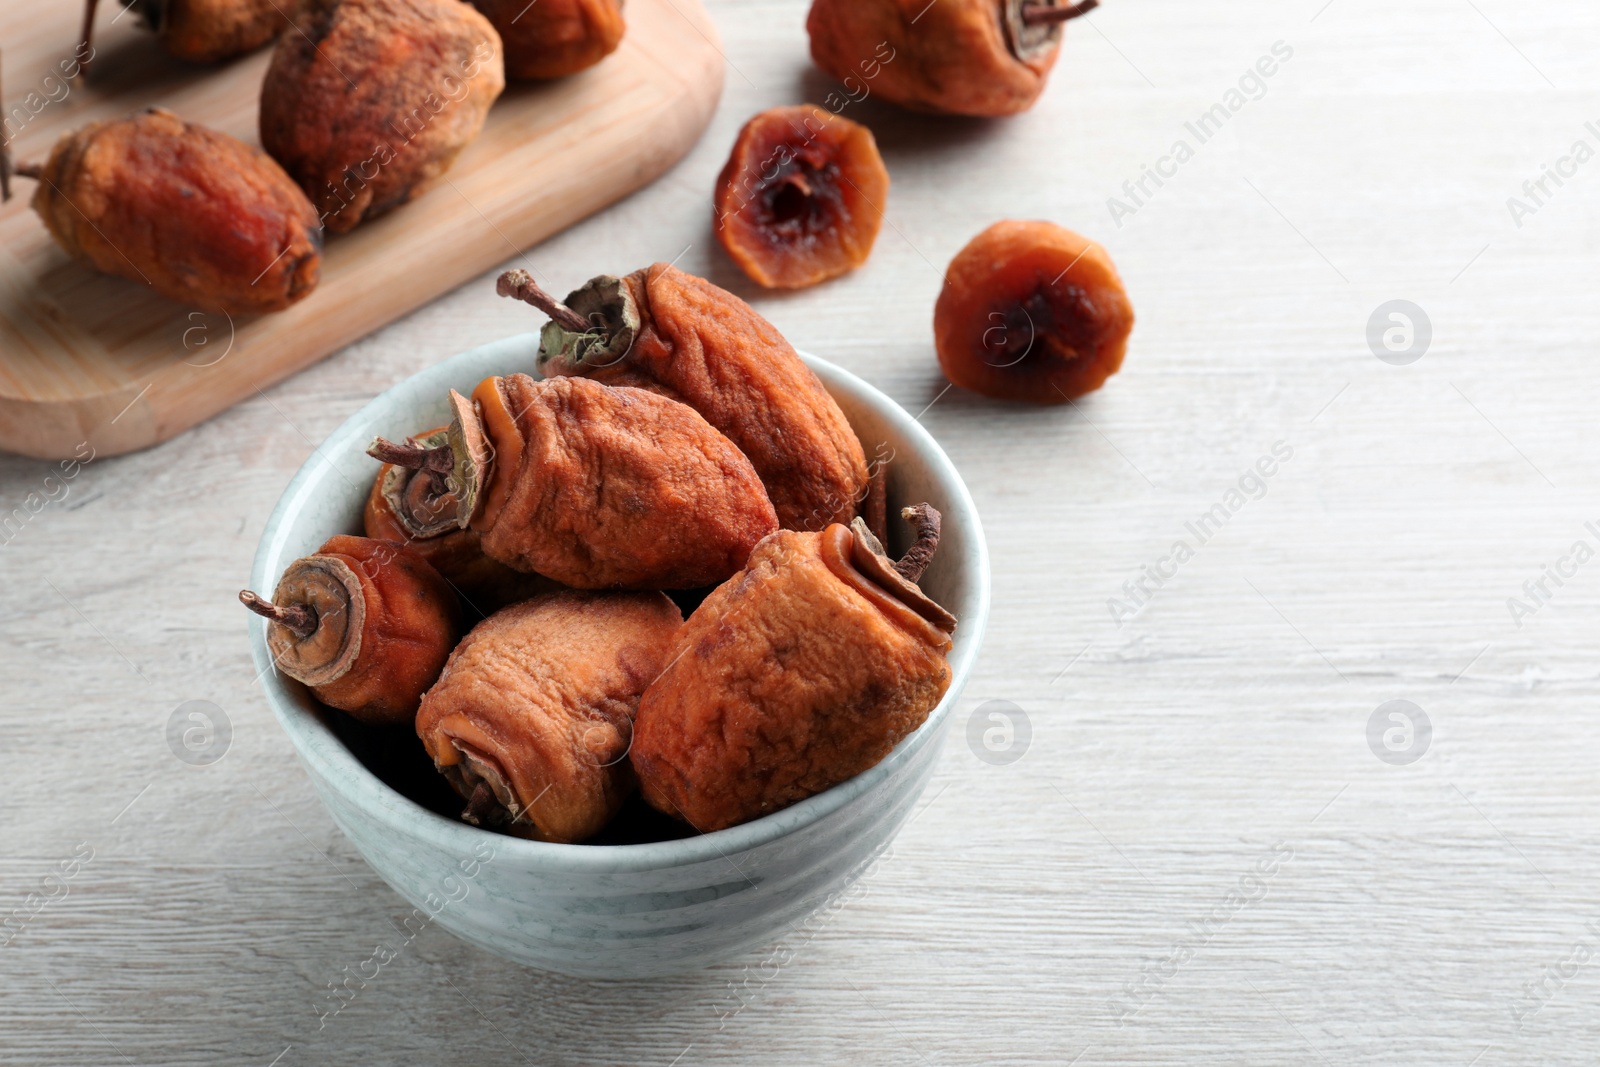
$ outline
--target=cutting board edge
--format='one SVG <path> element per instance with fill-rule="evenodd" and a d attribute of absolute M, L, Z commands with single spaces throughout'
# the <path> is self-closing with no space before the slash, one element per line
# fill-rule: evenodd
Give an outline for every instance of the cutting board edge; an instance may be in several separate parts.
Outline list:
<path fill-rule="evenodd" d="M 262 375 L 236 374 L 217 393 L 216 405 L 191 403 L 193 390 L 181 379 L 192 365 L 178 359 L 156 371 L 144 385 L 130 382 L 62 399 L 41 399 L 0 392 L 0 451 L 43 460 L 66 460 L 81 456 L 86 444 L 98 459 L 152 448 L 224 412 L 254 392 L 287 379 L 400 318 L 475 279 L 509 258 L 512 250 L 485 241 L 483 254 L 471 256 L 462 268 L 444 273 L 431 296 L 409 307 L 398 308 L 357 330 L 339 332 L 325 343 L 308 347 L 305 353 L 268 365 Z M 725 65 L 717 29 L 699 0 L 667 0 L 668 6 L 693 27 L 703 44 L 695 57 L 676 56 L 689 76 L 672 80 L 678 95 L 660 107 L 658 120 L 672 135 L 635 159 L 641 165 L 602 200 L 554 223 L 537 222 L 521 227 L 503 219 L 497 229 L 508 228 L 519 254 L 651 184 L 683 159 L 705 133 L 719 105 L 725 78 Z"/>

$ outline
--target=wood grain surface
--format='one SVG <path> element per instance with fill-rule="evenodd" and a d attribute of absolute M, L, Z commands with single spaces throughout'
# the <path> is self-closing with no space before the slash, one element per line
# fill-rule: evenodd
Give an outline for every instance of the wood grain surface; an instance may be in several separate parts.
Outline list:
<path fill-rule="evenodd" d="M 96 273 L 60 250 L 28 205 L 32 182 L 18 180 L 20 195 L 0 210 L 0 449 L 53 459 L 72 456 L 78 442 L 89 439 L 100 456 L 121 453 L 164 440 L 484 272 L 505 258 L 641 187 L 682 157 L 703 131 L 719 98 L 723 65 L 714 28 L 698 0 L 635 0 L 627 13 L 631 30 L 613 57 L 578 76 L 546 84 L 512 84 L 493 107 L 483 130 L 432 190 L 403 208 L 327 241 L 320 284 L 312 294 L 282 313 L 241 317 L 195 311 L 133 282 Z M 78 4 L 53 0 L 0 8 L 0 40 L 5 42 L 7 126 L 18 160 L 43 160 L 58 137 L 88 121 L 114 118 L 153 103 L 257 145 L 257 103 L 271 48 L 216 69 L 166 59 L 133 17 L 100 19 L 94 79 L 66 81 L 81 16 Z"/>
<path fill-rule="evenodd" d="M 797 345 L 857 371 L 921 417 L 966 476 L 985 519 L 996 577 L 990 638 L 921 811 L 858 890 L 773 947 L 705 973 L 640 984 L 588 984 L 521 969 L 427 929 L 319 1031 L 326 989 L 386 944 L 397 948 L 405 909 L 332 826 L 253 684 L 238 591 L 269 509 L 320 440 L 383 387 L 452 352 L 536 325 L 536 313 L 493 296 L 493 271 L 156 449 L 62 473 L 53 463 L 0 459 L 0 515 L 27 514 L 0 546 L 0 743 L 9 769 L 0 847 L 0 913 L 26 916 L 0 952 L 0 1060 L 36 1065 L 687 1064 L 1590 1065 L 1600 1058 L 1600 559 L 1577 563 L 1574 542 L 1600 545 L 1595 416 L 1600 160 L 1571 161 L 1534 203 L 1523 189 L 1600 125 L 1600 12 L 1575 0 L 1292 1 L 1111 0 L 1074 26 L 1047 94 L 1027 115 L 991 124 L 908 116 L 869 98 L 845 111 L 874 128 L 893 179 L 885 228 L 869 264 L 848 278 L 790 296 L 756 292 L 724 259 L 710 234 L 710 187 L 740 124 L 758 109 L 834 91 L 809 65 L 799 0 L 712 0 L 728 71 L 722 105 L 706 138 L 658 183 L 553 239 L 505 259 L 557 287 L 670 259 L 750 297 Z M 1124 371 L 1076 407 L 1024 411 L 945 388 L 931 354 L 931 310 L 945 263 L 974 232 L 1000 216 L 1051 218 L 1104 241 L 1127 281 L 1139 318 Z M 1281 41 L 1294 54 L 1118 227 L 1108 206 Z M 1281 441 L 1292 451 L 1213 535 L 1118 626 L 1108 607 Z M 1381 305 L 1400 298 L 1424 309 L 1433 336 L 1421 359 L 1401 367 L 1374 358 L 1367 323 Z M 231 726 L 223 759 L 191 767 L 168 748 L 167 724 L 189 700 L 214 703 Z M 1410 765 L 1385 762 L 1369 743 L 1369 720 L 1390 700 L 1413 701 L 1432 724 L 1427 749 Z M 966 738 L 1003 699 L 1031 723 L 1027 752 L 1006 766 L 980 760 Z M 1517 619 L 1506 603 L 1542 579 L 1548 594 Z M 46 878 L 92 847 L 62 892 Z"/>

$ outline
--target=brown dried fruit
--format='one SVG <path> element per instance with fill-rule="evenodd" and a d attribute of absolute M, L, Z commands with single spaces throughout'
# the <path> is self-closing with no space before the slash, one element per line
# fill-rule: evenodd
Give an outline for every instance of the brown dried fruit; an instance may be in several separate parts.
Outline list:
<path fill-rule="evenodd" d="M 294 31 L 281 37 L 263 83 L 260 111 L 260 143 L 308 193 L 330 231 L 341 233 L 418 197 L 451 166 L 458 154 L 480 132 L 489 108 L 505 86 L 499 36 L 486 18 L 460 0 L 302 0 Z"/>
<path fill-rule="evenodd" d="M 719 177 L 714 195 L 715 233 L 723 248 L 749 277 L 765 287 L 800 288 L 849 272 L 867 260 L 881 225 L 890 180 L 870 129 L 811 104 L 765 110 L 745 124 Z"/>
<path fill-rule="evenodd" d="M 446 446 L 418 450 L 377 439 L 369 452 L 384 462 L 439 471 L 456 500 L 456 525 L 479 531 L 483 553 L 516 569 L 540 574 L 573 588 L 686 589 L 717 583 L 742 567 L 752 547 L 777 525 L 773 510 L 749 461 L 691 408 L 645 390 L 610 387 L 581 378 L 561 377 L 537 382 L 524 374 L 487 378 L 477 386 L 470 401 L 451 391 L 454 416 Z"/>
<path fill-rule="evenodd" d="M 438 681 L 423 699 L 416 729 L 434 763 L 469 804 L 462 816 L 470 822 L 545 841 L 578 842 L 602 830 L 635 786 L 626 758 L 640 693 L 665 665 L 682 619 L 675 605 L 661 593 L 607 594 L 567 592 L 547 595 L 503 610 L 473 628 L 453 654 Z"/>
<path fill-rule="evenodd" d="M 324 543 L 316 554 L 297 560 L 286 569 L 270 602 L 247 590 L 239 598 L 251 610 L 269 619 L 266 642 L 278 669 L 308 686 L 320 701 L 375 726 L 410 723 L 424 692 L 436 680 L 460 633 L 456 599 L 447 584 L 428 563 L 398 543 L 337 534 Z"/>
<path fill-rule="evenodd" d="M 996 223 L 975 237 L 952 260 L 934 311 L 934 332 L 939 361 L 946 376 L 957 385 L 991 397 L 1047 404 L 1063 403 L 1097 389 L 1120 368 L 1134 320 L 1133 310 L 1111 258 L 1100 245 L 1050 222 L 1009 220 Z"/>
<path fill-rule="evenodd" d="M 925 720 L 950 686 L 949 649 L 956 620 L 915 586 L 938 540 L 938 513 L 924 504 L 901 512 L 919 526 L 919 540 L 898 564 L 891 564 L 859 518 L 851 528 L 836 524 L 819 533 L 779 532 L 765 539 L 752 554 L 747 569 L 714 591 L 681 629 L 670 663 L 640 699 L 631 758 L 646 802 L 704 832 L 721 829 L 776 811 L 869 769 Z"/>
<path fill-rule="evenodd" d="M 76 259 L 96 269 L 144 283 L 167 297 L 208 310 L 247 314 L 282 310 L 310 293 L 320 277 L 322 234 L 314 209 L 287 175 L 270 158 L 232 137 L 183 120 L 168 111 L 152 108 L 124 119 L 89 124 L 60 138 L 44 164 L 19 166 L 14 173 L 39 180 L 31 204 L 59 245 Z"/>
<path fill-rule="evenodd" d="M 553 316 L 542 332 L 538 364 L 545 375 L 579 375 L 613 385 L 646 389 L 689 405 L 744 452 L 759 475 L 783 528 L 819 531 L 832 522 L 849 522 L 869 478 L 862 446 L 833 398 L 776 329 L 741 299 L 702 279 L 660 263 L 621 278 L 600 275 L 569 296 L 564 306 L 542 291 L 524 270 L 501 275 L 498 291 L 533 304 Z"/>
<path fill-rule="evenodd" d="M 621 0 L 511 0 L 472 0 L 473 5 L 489 19 L 501 36 L 504 46 L 506 75 L 513 80 L 550 79 L 568 76 L 592 66 L 616 49 L 625 31 Z"/>
<path fill-rule="evenodd" d="M 559 584 L 536 574 L 521 573 L 484 555 L 477 530 L 459 528 L 456 521 L 457 503 L 444 475 L 434 471 L 409 469 L 384 463 L 375 479 L 362 516 L 366 537 L 401 542 L 430 563 L 451 586 L 469 609 L 468 618 L 488 615 L 504 606 L 561 588 Z M 426 449 L 448 444 L 448 427 L 441 427 L 408 438 L 408 444 Z"/>
<path fill-rule="evenodd" d="M 123 7 L 135 12 L 144 26 L 155 33 L 163 48 L 173 57 L 197 63 L 213 63 L 249 52 L 271 41 L 291 25 L 296 0 L 122 0 Z M 99 0 L 87 0 L 83 33 L 84 52 L 92 55 L 92 28 Z"/>
<path fill-rule="evenodd" d="M 912 110 L 976 116 L 1004 116 L 1028 109 L 1042 91 L 1059 50 L 1062 23 L 1096 7 L 1098 0 L 1062 4 L 1041 0 L 814 0 L 807 21 L 811 53 L 817 65 L 847 85 L 865 83 L 867 90 Z"/>

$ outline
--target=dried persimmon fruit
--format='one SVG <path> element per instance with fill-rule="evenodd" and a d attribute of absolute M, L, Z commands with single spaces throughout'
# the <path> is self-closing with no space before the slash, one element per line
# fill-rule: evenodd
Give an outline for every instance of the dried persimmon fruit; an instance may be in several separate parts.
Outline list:
<path fill-rule="evenodd" d="M 451 391 L 453 417 L 446 444 L 426 449 L 375 439 L 368 452 L 385 463 L 443 474 L 440 488 L 454 497 L 456 526 L 478 531 L 483 552 L 493 560 L 580 589 L 687 589 L 716 584 L 740 569 L 757 541 L 777 527 L 775 513 L 748 458 L 690 407 L 651 392 L 565 376 L 537 382 L 524 374 L 485 378 L 469 399 Z M 423 485 L 416 508 L 431 511 Z"/>
<path fill-rule="evenodd" d="M 950 686 L 948 656 L 956 620 L 916 585 L 939 543 L 939 513 L 924 503 L 901 513 L 917 526 L 917 540 L 900 561 L 892 564 L 861 518 L 814 533 L 779 531 L 756 547 L 745 570 L 712 592 L 682 627 L 667 668 L 645 691 L 639 706 L 630 756 L 646 803 L 704 832 L 725 828 L 773 812 L 831 787 L 873 766 L 925 720 Z"/>
<path fill-rule="evenodd" d="M 331 232 L 344 233 L 421 195 L 450 168 L 456 157 L 480 132 L 489 108 L 505 87 L 500 38 L 486 18 L 461 0 L 301 0 L 293 31 L 280 37 L 262 86 L 259 121 L 261 144 L 306 191 Z"/>
<path fill-rule="evenodd" d="M 244 314 L 279 311 L 308 295 L 319 280 L 323 234 L 314 208 L 281 168 L 263 153 L 230 136 L 184 120 L 164 109 L 152 108 L 122 119 L 88 124 L 59 138 L 45 163 L 17 166 L 13 173 L 39 181 L 30 203 L 58 244 L 74 258 L 98 270 L 146 284 L 167 297 L 208 310 Z M 0 148 L 0 177 L 9 177 L 11 164 Z"/>
<path fill-rule="evenodd" d="M 417 732 L 435 765 L 467 803 L 463 819 L 519 836 L 557 842 L 579 842 L 601 830 L 635 787 L 627 756 L 640 694 L 666 663 L 682 621 L 677 607 L 662 593 L 582 593 L 570 591 L 546 595 L 502 610 L 477 625 L 460 643 L 437 681 L 423 699 L 416 721 Z"/>
<path fill-rule="evenodd" d="M 1098 0 L 1064 3 L 1040 0 L 814 0 L 807 19 L 811 53 L 818 66 L 850 87 L 853 83 L 911 110 L 988 117 L 1014 114 L 1030 107 L 1041 93 L 1059 51 L 1063 23 L 1096 8 Z"/>
<path fill-rule="evenodd" d="M 583 376 L 612 385 L 642 388 L 688 404 L 738 447 L 753 465 L 784 528 L 819 530 L 834 522 L 849 522 L 867 486 L 868 472 L 861 444 L 836 402 L 775 327 L 739 298 L 703 279 L 660 263 L 620 278 L 607 275 L 592 279 L 561 303 L 543 291 L 525 271 L 509 271 L 498 280 L 499 293 L 529 302 L 552 316 L 541 333 L 539 367 L 546 376 Z"/>
<path fill-rule="evenodd" d="M 296 0 L 122 0 L 122 7 L 135 12 L 143 26 L 154 33 L 165 51 L 176 58 L 198 63 L 213 63 L 249 52 L 268 43 L 290 26 Z M 82 41 L 85 53 L 92 56 L 92 29 L 99 0 L 86 0 Z"/>
<path fill-rule="evenodd" d="M 865 263 L 881 226 L 890 179 L 869 128 L 808 104 L 764 110 L 745 124 L 718 179 L 714 195 L 715 231 L 718 241 L 737 265 L 753 280 L 768 288 L 801 288 L 845 273 Z"/>
<path fill-rule="evenodd" d="M 540 80 L 564 77 L 593 66 L 616 49 L 626 31 L 620 0 L 493 0 L 472 0 L 473 5 L 491 21 L 503 40 L 506 77 L 516 80 Z"/>
<path fill-rule="evenodd" d="M 364 533 L 370 538 L 399 541 L 430 563 L 451 586 L 469 609 L 468 618 L 489 614 L 509 604 L 559 589 L 559 584 L 539 575 L 519 572 L 484 555 L 477 530 L 459 528 L 456 521 L 456 501 L 444 473 L 400 467 L 385 463 L 380 467 L 363 512 Z M 439 427 L 408 438 L 406 444 L 426 449 L 448 443 L 448 427 Z"/>
<path fill-rule="evenodd" d="M 952 383 L 990 397 L 1047 404 L 1063 403 L 1099 388 L 1121 366 L 1134 320 L 1131 304 L 1110 255 L 1099 244 L 1048 221 L 1007 221 L 996 223 L 975 237 L 952 260 L 934 312 L 934 334 L 940 366 Z"/>
<path fill-rule="evenodd" d="M 246 589 L 239 598 L 251 610 L 267 618 L 267 646 L 277 669 L 308 686 L 319 700 L 373 726 L 411 723 L 423 694 L 436 680 L 460 634 L 459 614 L 454 593 L 429 563 L 398 543 L 338 534 L 326 541 L 316 553 L 289 564 L 269 601 Z"/>

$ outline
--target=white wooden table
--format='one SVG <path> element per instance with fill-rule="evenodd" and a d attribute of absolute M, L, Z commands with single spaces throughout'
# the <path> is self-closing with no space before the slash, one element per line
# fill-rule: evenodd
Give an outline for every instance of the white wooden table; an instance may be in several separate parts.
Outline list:
<path fill-rule="evenodd" d="M 1600 12 L 1585 3 L 1113 0 L 1078 25 L 1042 103 L 1010 122 L 909 118 L 870 99 L 846 112 L 874 127 L 894 181 L 886 227 L 869 265 L 848 279 L 789 296 L 754 292 L 712 243 L 708 192 L 737 128 L 755 110 L 829 91 L 807 60 L 803 2 L 714 2 L 730 70 L 722 111 L 697 151 L 649 190 L 521 257 L 562 285 L 667 259 L 747 295 L 798 345 L 855 369 L 922 417 L 962 469 L 982 509 L 996 572 L 991 635 L 924 807 L 860 890 L 781 945 L 709 972 L 645 984 L 589 984 L 520 969 L 430 929 L 321 1032 L 316 1014 L 328 984 L 369 956 L 406 908 L 359 859 L 318 803 L 253 682 L 238 591 L 269 508 L 318 440 L 385 386 L 457 350 L 531 327 L 531 312 L 494 295 L 491 274 L 165 446 L 47 482 L 51 464 L 0 458 L 0 513 L 56 493 L 0 550 L 0 733 L 7 786 L 0 842 L 0 916 L 22 916 L 0 951 L 0 1059 L 21 1064 L 1084 1064 L 1593 1064 L 1600 1055 L 1600 723 L 1600 563 L 1570 555 L 1574 541 L 1600 548 L 1595 416 L 1600 161 L 1559 163 L 1579 139 L 1600 150 Z M 1122 269 L 1140 317 L 1124 372 L 1076 408 L 1025 411 L 945 389 L 931 353 L 931 308 L 944 264 L 971 234 L 998 217 L 1048 217 L 1103 240 Z M 175 759 L 165 729 L 184 701 L 211 701 L 232 725 L 225 757 L 204 767 Z M 1368 346 L 1368 317 L 1391 299 L 1423 308 L 1433 336 L 1420 360 L 1390 366 Z M 998 766 L 968 748 L 966 720 L 994 699 L 1015 703 L 1032 724 L 1023 758 Z M 1203 145 L 1187 129 L 1281 41 L 1292 53 Z M 1369 719 L 1393 699 L 1422 708 L 1432 734 L 1397 732 L 1369 744 Z M 1228 492 L 1278 442 L 1293 455 L 1233 510 Z M 1117 622 L 1108 603 L 1148 565 L 1170 573 Z M 1186 527 L 1221 502 L 1228 520 L 1201 546 Z M 1170 176 L 1131 202 L 1121 188 L 1158 164 Z M 1570 172 L 1531 200 L 1543 163 Z M 1183 137 L 1193 158 L 1162 162 Z M 1186 537 L 1194 557 L 1162 563 Z M 1109 196 L 1136 209 L 1113 222 Z"/>

